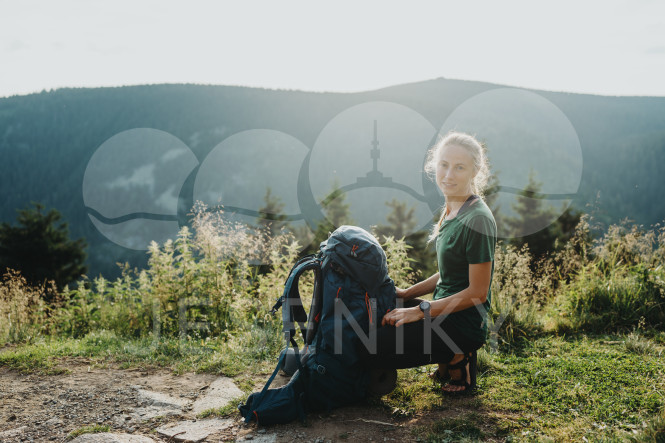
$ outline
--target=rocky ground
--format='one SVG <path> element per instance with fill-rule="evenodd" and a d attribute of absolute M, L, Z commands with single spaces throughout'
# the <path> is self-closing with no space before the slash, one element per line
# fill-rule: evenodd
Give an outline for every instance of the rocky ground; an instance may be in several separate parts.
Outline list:
<path fill-rule="evenodd" d="M 229 379 L 208 374 L 192 374 L 176 375 L 164 369 L 143 369 L 123 370 L 111 367 L 102 368 L 89 366 L 85 361 L 67 361 L 64 375 L 49 375 L 23 374 L 0 367 L 0 442 L 66 442 L 70 433 L 87 426 L 104 425 L 109 427 L 109 433 L 83 435 L 72 441 L 78 442 L 118 442 L 231 441 L 278 442 L 294 441 L 311 442 L 344 441 L 408 441 L 413 439 L 408 422 L 395 422 L 389 415 L 377 409 L 359 406 L 340 409 L 331 414 L 310 416 L 307 427 L 299 423 L 262 428 L 255 425 L 244 425 L 236 413 L 230 418 L 196 418 L 202 410 L 223 406 L 243 393 Z M 281 377 L 277 384 L 286 383 L 286 377 Z"/>

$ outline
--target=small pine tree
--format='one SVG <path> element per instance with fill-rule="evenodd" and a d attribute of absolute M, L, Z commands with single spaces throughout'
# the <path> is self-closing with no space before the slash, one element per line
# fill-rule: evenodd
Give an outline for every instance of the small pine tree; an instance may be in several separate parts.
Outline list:
<path fill-rule="evenodd" d="M 346 194 L 342 192 L 337 182 L 335 182 L 331 191 L 322 203 L 325 215 L 329 225 L 334 229 L 345 224 L 351 224 L 353 221 L 350 215 L 350 205 L 346 201 Z"/>
<path fill-rule="evenodd" d="M 415 208 L 408 208 L 406 202 L 401 202 L 395 199 L 385 203 L 391 210 L 386 219 L 388 223 L 387 225 L 378 225 L 375 229 L 376 234 L 381 237 L 387 237 L 391 236 L 397 239 L 401 239 L 412 233 L 417 225 L 417 221 L 415 217 Z"/>
<path fill-rule="evenodd" d="M 315 232 L 314 238 L 308 248 L 303 251 L 303 254 L 313 253 L 317 251 L 321 242 L 328 238 L 329 234 L 342 225 L 349 225 L 355 223 L 350 215 L 350 206 L 346 201 L 346 195 L 341 191 L 337 182 L 335 182 L 331 191 L 326 198 L 322 201 L 323 211 L 326 218 L 319 223 Z"/>
<path fill-rule="evenodd" d="M 581 215 L 568 207 L 555 221 L 555 211 L 551 208 L 543 208 L 542 199 L 536 198 L 541 189 L 542 183 L 536 181 L 534 173 L 530 171 L 528 184 L 522 192 L 518 195 L 517 202 L 512 206 L 518 217 L 505 217 L 504 221 L 514 235 L 509 243 L 520 249 L 526 243 L 534 259 L 539 259 L 563 247 L 565 243 L 574 233 L 575 227 L 579 222 Z M 519 236 L 521 232 L 529 231 L 528 227 L 546 226 L 538 231 L 523 236 Z"/>
<path fill-rule="evenodd" d="M 506 223 L 502 214 L 500 205 L 497 200 L 499 195 L 498 193 L 500 186 L 498 176 L 494 174 L 490 177 L 488 185 L 484 191 L 484 195 L 483 199 L 488 207 L 489 207 L 493 215 L 498 228 L 499 234 L 503 234 L 504 226 Z"/>
<path fill-rule="evenodd" d="M 33 201 L 34 208 L 18 209 L 17 226 L 12 226 L 7 223 L 0 224 L 0 269 L 4 270 L 8 268 L 20 271 L 30 284 L 40 286 L 49 281 L 54 281 L 57 288 L 61 290 L 69 283 L 74 281 L 86 272 L 87 268 L 84 264 L 86 256 L 85 249 L 87 245 L 84 239 L 70 240 L 68 224 L 62 220 L 62 214 L 54 208 L 43 214 L 44 205 Z M 46 300 L 48 304 L 53 300 Z M 44 296 L 48 298 L 48 292 Z"/>
<path fill-rule="evenodd" d="M 283 213 L 285 205 L 279 197 L 273 195 L 270 187 L 267 187 L 264 197 L 264 205 L 259 210 L 258 224 L 260 229 L 271 238 L 275 238 L 288 224 L 286 221 L 287 217 Z"/>
<path fill-rule="evenodd" d="M 403 239 L 408 247 L 408 255 L 412 263 L 411 267 L 416 271 L 416 274 L 428 277 L 437 272 L 436 253 L 432 244 L 428 244 L 427 240 L 429 236 L 429 232 L 422 230 L 413 232 L 418 224 L 415 215 L 415 208 L 408 209 L 406 202 L 400 202 L 394 199 L 385 204 L 391 208 L 391 212 L 386 216 L 387 225 L 378 225 L 375 229 L 376 234 L 383 243 L 387 237 L 392 237 L 397 240 Z"/>

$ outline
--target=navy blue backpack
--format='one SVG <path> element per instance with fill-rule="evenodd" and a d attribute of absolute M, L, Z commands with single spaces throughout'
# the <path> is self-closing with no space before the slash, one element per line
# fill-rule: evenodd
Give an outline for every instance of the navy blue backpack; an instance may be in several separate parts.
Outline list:
<path fill-rule="evenodd" d="M 255 421 L 262 425 L 287 423 L 299 418 L 304 421 L 307 412 L 328 411 L 334 408 L 355 403 L 365 398 L 370 380 L 370 368 L 365 367 L 360 360 L 359 345 L 370 349 L 375 342 L 375 335 L 384 315 L 395 306 L 395 284 L 388 276 L 386 255 L 376 239 L 361 227 L 343 226 L 333 232 L 327 240 L 320 244 L 320 253 L 303 258 L 294 265 L 286 282 L 284 292 L 273 308 L 274 313 L 281 307 L 286 346 L 273 373 L 262 390 L 249 396 L 245 404 L 238 407 L 246 422 Z M 287 385 L 277 389 L 268 389 L 288 355 L 295 355 L 297 370 Z M 298 285 L 300 276 L 307 271 L 314 272 L 314 291 L 309 316 L 302 305 Z M 301 350 L 296 339 L 298 329 L 304 344 Z M 290 345 L 295 352 L 288 353 Z"/>

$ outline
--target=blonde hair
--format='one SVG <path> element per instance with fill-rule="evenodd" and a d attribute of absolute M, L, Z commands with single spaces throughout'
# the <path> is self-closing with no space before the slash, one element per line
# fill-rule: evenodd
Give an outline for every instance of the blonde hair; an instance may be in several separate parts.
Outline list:
<path fill-rule="evenodd" d="M 436 167 L 440 152 L 445 146 L 457 146 L 466 150 L 472 157 L 474 168 L 476 174 L 471 184 L 471 192 L 482 198 L 484 197 L 484 192 L 491 177 L 489 163 L 486 154 L 486 150 L 480 142 L 473 136 L 462 132 L 450 131 L 446 136 L 442 137 L 428 152 L 425 170 L 429 177 L 434 180 L 436 176 Z M 430 242 L 434 240 L 438 233 L 439 227 L 445 215 L 445 205 L 443 205 L 441 217 L 435 225 L 429 238 Z"/>

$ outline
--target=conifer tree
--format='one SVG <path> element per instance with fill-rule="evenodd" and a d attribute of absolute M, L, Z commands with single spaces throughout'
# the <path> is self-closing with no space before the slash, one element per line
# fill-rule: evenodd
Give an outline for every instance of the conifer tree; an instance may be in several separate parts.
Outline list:
<path fill-rule="evenodd" d="M 264 205 L 259 210 L 259 214 L 258 223 L 260 228 L 264 233 L 272 238 L 281 232 L 283 228 L 287 226 L 286 217 L 283 213 L 285 205 L 279 197 L 273 195 L 270 187 L 267 187 L 264 197 Z"/>
<path fill-rule="evenodd" d="M 401 202 L 395 199 L 393 199 L 385 204 L 391 209 L 391 211 L 386 218 L 388 225 L 377 225 L 375 231 L 378 236 L 384 237 L 391 236 L 397 239 L 400 239 L 405 237 L 413 232 L 417 225 L 417 221 L 415 217 L 415 208 L 408 208 L 406 202 Z"/>
<path fill-rule="evenodd" d="M 485 190 L 483 199 L 488 207 L 490 208 L 496 222 L 499 234 L 504 234 L 506 222 L 504 219 L 498 199 L 499 194 L 498 194 L 500 186 L 498 176 L 495 174 L 491 174 L 488 184 Z"/>
<path fill-rule="evenodd" d="M 415 208 L 408 209 L 406 202 L 400 202 L 394 199 L 385 204 L 391 208 L 391 212 L 387 215 L 386 220 L 389 224 L 376 226 L 375 231 L 380 241 L 384 242 L 386 237 L 391 236 L 397 239 L 404 239 L 406 243 L 410 248 L 408 252 L 409 258 L 413 260 L 411 266 L 420 276 L 427 277 L 437 272 L 436 255 L 433 244 L 428 244 L 427 240 L 429 236 L 429 232 L 425 230 L 414 231 L 418 224 L 415 214 Z"/>
<path fill-rule="evenodd" d="M 33 202 L 34 208 L 18 209 L 17 226 L 12 226 L 7 223 L 0 224 L 0 270 L 4 271 L 8 268 L 19 270 L 26 279 L 33 285 L 41 285 L 48 281 L 54 281 L 59 290 L 75 280 L 87 271 L 85 264 L 86 255 L 85 250 L 87 245 L 84 239 L 70 240 L 68 224 L 62 220 L 62 214 L 54 208 L 43 214 L 44 207 L 41 203 Z"/>
<path fill-rule="evenodd" d="M 303 253 L 312 253 L 318 251 L 320 243 L 328 238 L 329 234 L 342 225 L 349 225 L 354 223 L 350 213 L 350 206 L 346 201 L 346 195 L 341 191 L 337 182 L 335 182 L 330 193 L 321 203 L 324 214 L 326 218 L 319 223 L 315 232 L 314 237 L 309 247 L 304 250 Z"/>
<path fill-rule="evenodd" d="M 509 242 L 518 247 L 528 243 L 529 249 L 535 259 L 541 258 L 554 251 L 561 248 L 574 232 L 575 227 L 579 221 L 581 215 L 568 208 L 557 219 L 555 210 L 550 207 L 544 208 L 542 199 L 538 198 L 542 184 L 536 180 L 533 171 L 529 175 L 528 184 L 518 196 L 516 202 L 512 207 L 517 215 L 516 217 L 505 217 L 504 220 L 514 237 Z M 531 232 L 537 226 L 546 226 L 536 232 Z M 520 236 L 524 232 L 529 232 L 529 234 Z"/>

